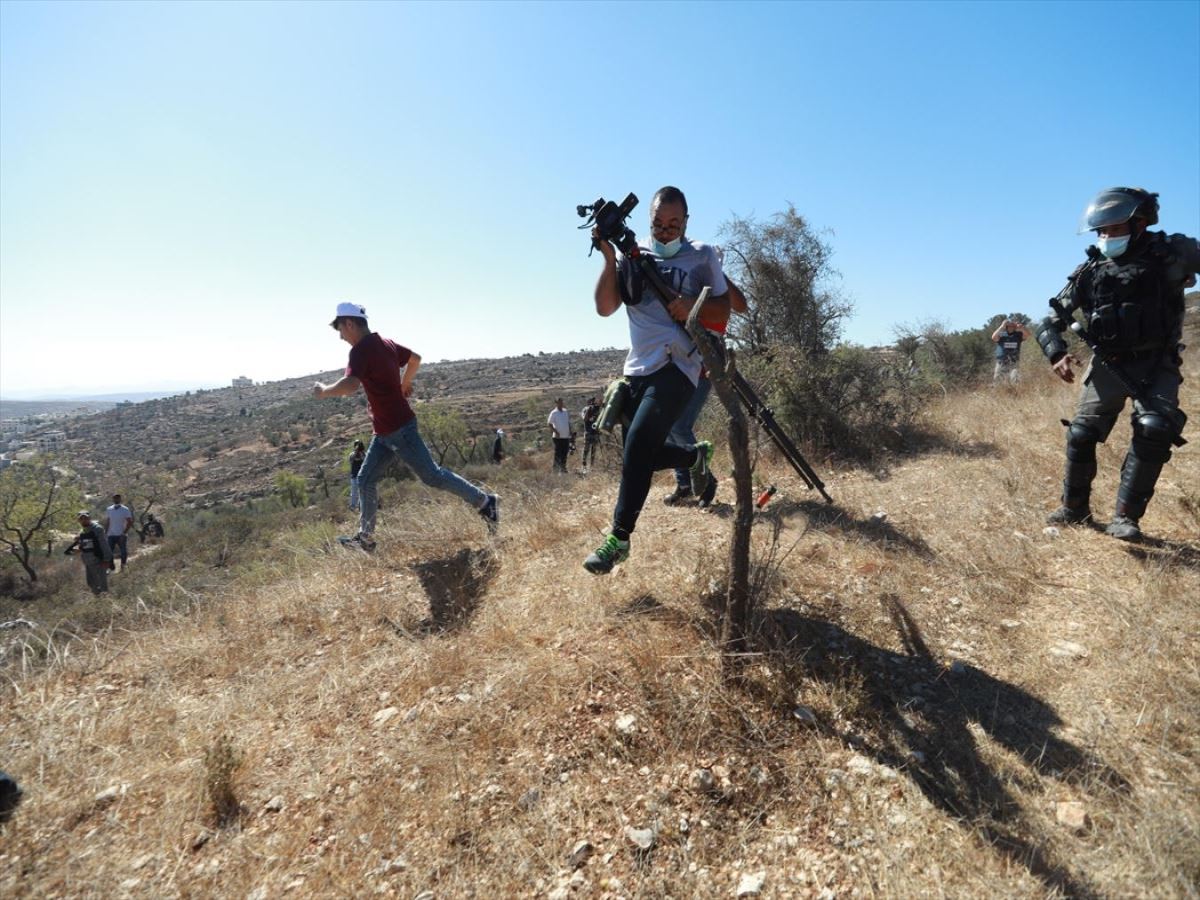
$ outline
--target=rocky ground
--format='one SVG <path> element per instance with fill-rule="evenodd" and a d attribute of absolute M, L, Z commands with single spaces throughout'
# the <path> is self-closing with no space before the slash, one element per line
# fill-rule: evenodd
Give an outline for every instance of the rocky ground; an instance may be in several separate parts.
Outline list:
<path fill-rule="evenodd" d="M 376 554 L 347 554 L 334 543 L 335 523 L 311 521 L 269 537 L 263 556 L 174 613 L 156 613 L 95 640 L 52 647 L 41 664 L 11 670 L 0 705 L 5 765 L 22 779 L 28 797 L 0 838 L 0 893 L 10 896 L 133 896 L 668 897 L 1192 897 L 1200 858 L 1200 661 L 1194 636 L 1195 597 L 1200 595 L 1200 461 L 1188 448 L 1175 455 L 1145 521 L 1149 540 L 1127 546 L 1093 529 L 1052 529 L 1042 519 L 1055 503 L 1063 448 L 1058 416 L 1071 408 L 1074 390 L 1043 380 L 949 398 L 929 413 L 938 441 L 878 471 L 824 470 L 834 506 L 813 499 L 788 471 L 764 456 L 757 477 L 780 488 L 753 528 L 760 634 L 752 655 L 723 662 L 713 633 L 732 513 L 724 491 L 713 511 L 664 507 L 653 497 L 634 537 L 634 556 L 608 577 L 591 577 L 579 564 L 604 529 L 617 489 L 612 470 L 554 478 L 543 467 L 495 472 L 506 518 L 493 539 L 474 513 L 412 485 L 387 509 Z M 1124 449 L 1102 447 L 1096 509 L 1106 513 Z"/>

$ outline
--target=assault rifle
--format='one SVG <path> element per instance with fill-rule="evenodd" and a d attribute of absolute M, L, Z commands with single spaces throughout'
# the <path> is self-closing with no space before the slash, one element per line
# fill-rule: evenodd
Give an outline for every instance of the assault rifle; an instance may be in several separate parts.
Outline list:
<path fill-rule="evenodd" d="M 664 307 L 668 307 L 672 300 L 683 296 L 664 281 L 653 259 L 643 253 L 632 231 L 623 223 L 637 202 L 637 198 L 631 193 L 620 206 L 601 198 L 593 205 L 576 207 L 581 218 L 591 212 L 591 218 L 581 228 L 596 224 L 601 238 L 607 240 L 636 264 Z M 809 489 L 816 489 L 828 504 L 833 502 L 823 483 L 792 440 L 777 422 L 770 407 L 763 403 L 752 386 L 738 371 L 734 370 L 731 381 L 738 399 L 749 415 L 757 421 Z M 724 348 L 714 335 L 704 330 L 703 337 L 718 356 L 724 356 Z M 693 339 L 681 323 L 675 322 L 691 343 Z"/>
<path fill-rule="evenodd" d="M 1105 371 L 1117 381 L 1133 401 L 1136 412 L 1153 412 L 1170 420 L 1175 427 L 1176 433 L 1171 443 L 1179 448 L 1187 443 L 1181 433 L 1187 420 L 1186 414 L 1181 409 L 1165 410 L 1158 407 L 1143 385 L 1134 380 L 1101 346 L 1085 327 L 1064 305 L 1061 293 L 1049 301 L 1049 305 L 1059 318 L 1093 353 L 1092 363 Z"/>

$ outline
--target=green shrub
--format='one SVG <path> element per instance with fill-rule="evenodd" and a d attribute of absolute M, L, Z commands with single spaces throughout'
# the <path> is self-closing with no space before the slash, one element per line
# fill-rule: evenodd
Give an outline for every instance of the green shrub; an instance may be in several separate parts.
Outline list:
<path fill-rule="evenodd" d="M 275 476 L 274 481 L 276 489 L 286 502 L 293 507 L 306 507 L 310 501 L 306 483 L 303 477 L 287 471 L 278 471 Z"/>
<path fill-rule="evenodd" d="M 846 459 L 871 460 L 888 451 L 902 448 L 905 433 L 924 402 L 927 392 L 920 381 L 912 377 L 898 356 L 843 344 L 828 354 L 808 356 L 792 348 L 774 351 L 769 359 L 761 357 L 745 362 L 744 369 L 763 400 L 773 406 L 778 421 L 793 438 L 803 444 L 820 447 Z"/>

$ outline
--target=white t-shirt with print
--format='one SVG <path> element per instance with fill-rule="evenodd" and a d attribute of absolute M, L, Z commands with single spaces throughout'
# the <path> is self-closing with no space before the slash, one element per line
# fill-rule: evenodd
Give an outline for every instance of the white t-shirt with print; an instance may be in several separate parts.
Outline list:
<path fill-rule="evenodd" d="M 631 347 L 623 368 L 624 375 L 650 375 L 672 361 L 696 385 L 703 365 L 700 354 L 687 334 L 669 315 L 654 289 L 641 275 L 633 261 L 623 256 L 618 262 L 618 276 L 622 300 L 626 308 L 630 326 Z M 713 246 L 684 239 L 676 255 L 668 259 L 658 257 L 645 246 L 641 252 L 654 260 L 663 279 L 672 289 L 694 298 L 707 286 L 713 296 L 719 296 L 729 291 L 718 252 Z M 640 301 L 632 295 L 631 286 L 640 281 L 642 286 Z"/>

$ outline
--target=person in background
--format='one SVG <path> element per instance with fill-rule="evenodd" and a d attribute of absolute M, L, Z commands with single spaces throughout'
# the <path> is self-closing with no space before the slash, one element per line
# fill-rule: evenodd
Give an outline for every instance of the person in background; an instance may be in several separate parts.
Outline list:
<path fill-rule="evenodd" d="M 563 398 L 559 397 L 556 401 L 555 408 L 551 410 L 546 422 L 550 426 L 554 447 L 553 471 L 563 474 L 567 473 L 567 457 L 570 450 L 571 440 L 569 413 L 565 408 Z"/>
<path fill-rule="evenodd" d="M 79 511 L 77 518 L 82 531 L 64 552 L 70 556 L 77 548 L 84 568 L 86 583 L 96 597 L 108 591 L 107 573 L 115 568 L 112 551 L 105 534 L 105 529 L 98 523 L 92 521 L 89 511 Z"/>
<path fill-rule="evenodd" d="M 1032 332 L 1025 324 L 1017 321 L 1015 312 L 1011 317 L 1004 319 L 990 337 L 995 344 L 995 365 L 993 377 L 993 384 L 1005 379 L 1011 384 L 1016 384 L 1020 381 L 1019 361 L 1022 342 L 1026 339 L 1032 337 Z"/>
<path fill-rule="evenodd" d="M 497 427 L 491 449 L 491 457 L 493 464 L 498 465 L 502 463 L 504 456 L 503 444 L 504 430 Z"/>
<path fill-rule="evenodd" d="M 360 440 L 354 440 L 352 452 L 348 458 L 350 487 L 349 510 L 358 511 L 360 504 L 359 474 L 366 455 L 365 444 Z"/>
<path fill-rule="evenodd" d="M 593 396 L 581 412 L 581 418 L 583 422 L 585 433 L 585 442 L 582 459 L 582 465 L 585 472 L 589 470 L 590 465 L 594 464 L 595 455 L 599 440 L 598 420 L 601 409 L 597 397 Z"/>
<path fill-rule="evenodd" d="M 127 534 L 134 524 L 134 517 L 130 509 L 121 503 L 122 499 L 120 494 L 114 494 L 112 498 L 113 504 L 106 509 L 105 515 L 107 542 L 114 557 L 118 546 L 120 550 L 121 568 L 122 572 L 127 564 Z"/>

